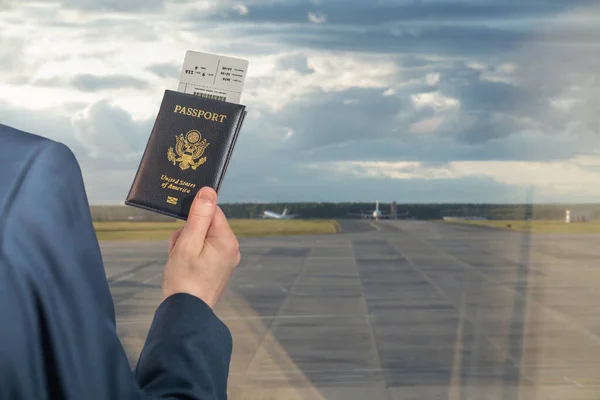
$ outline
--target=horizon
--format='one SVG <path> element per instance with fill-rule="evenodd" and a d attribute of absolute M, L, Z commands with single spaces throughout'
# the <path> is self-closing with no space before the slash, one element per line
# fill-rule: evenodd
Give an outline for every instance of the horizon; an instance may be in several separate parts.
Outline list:
<path fill-rule="evenodd" d="M 507 205 L 514 206 L 523 205 L 528 206 L 532 205 L 536 206 L 572 206 L 595 205 L 600 206 L 600 201 L 596 202 L 566 203 L 538 203 L 534 202 L 530 203 L 491 203 L 469 202 L 428 202 L 406 203 L 396 202 L 396 205 L 475 205 L 498 206 L 503 206 Z M 288 202 L 222 202 L 218 201 L 218 205 L 263 205 L 267 204 L 278 205 L 303 204 L 361 204 L 359 205 L 372 204 L 375 206 L 375 202 L 361 201 L 342 201 L 338 202 L 316 201 Z M 95 204 L 89 203 L 90 206 L 95 207 L 124 207 L 137 208 L 123 204 Z M 380 206 L 385 205 L 391 205 L 394 201 L 379 201 Z"/>

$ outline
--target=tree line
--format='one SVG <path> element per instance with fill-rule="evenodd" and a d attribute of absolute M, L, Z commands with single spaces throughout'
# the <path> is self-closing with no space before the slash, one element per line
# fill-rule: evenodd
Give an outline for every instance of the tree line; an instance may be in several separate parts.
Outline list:
<path fill-rule="evenodd" d="M 512 220 L 527 219 L 560 220 L 564 219 L 566 210 L 590 212 L 594 218 L 600 217 L 600 204 L 473 204 L 430 204 L 417 203 L 413 204 L 396 204 L 398 218 L 404 218 L 405 213 L 409 218 L 424 219 L 441 219 L 445 217 L 481 217 L 496 220 Z M 289 214 L 298 214 L 301 218 L 316 219 L 335 219 L 348 218 L 350 213 L 365 213 L 370 214 L 375 208 L 374 203 L 289 203 L 251 204 L 238 203 L 220 205 L 224 212 L 230 218 L 260 218 L 267 209 L 281 214 L 286 207 Z M 391 213 L 392 203 L 380 203 L 380 211 L 385 214 Z"/>
<path fill-rule="evenodd" d="M 600 218 L 600 204 L 460 204 L 430 204 L 417 203 L 413 204 L 396 204 L 398 218 L 405 218 L 404 213 L 410 218 L 425 220 L 437 220 L 446 217 L 481 217 L 493 220 L 515 220 L 530 219 L 553 220 L 565 220 L 565 210 L 585 212 L 590 213 L 594 219 Z M 281 213 L 286 207 L 289 214 L 298 214 L 300 218 L 311 219 L 333 219 L 354 218 L 350 213 L 358 214 L 363 213 L 370 215 L 375 208 L 375 203 L 347 203 L 229 203 L 219 204 L 228 218 L 243 219 L 261 218 L 265 210 Z M 96 221 L 159 221 L 174 220 L 170 217 L 133 207 L 122 205 L 118 206 L 91 206 L 92 218 Z M 380 203 L 380 209 L 382 213 L 387 214 L 391 213 L 392 203 Z"/>

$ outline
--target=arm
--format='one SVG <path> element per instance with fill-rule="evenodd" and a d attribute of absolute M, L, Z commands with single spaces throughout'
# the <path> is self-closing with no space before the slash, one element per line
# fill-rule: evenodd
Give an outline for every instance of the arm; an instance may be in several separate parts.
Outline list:
<path fill-rule="evenodd" d="M 148 398 L 217 400 L 224 397 L 231 346 L 231 338 L 227 329 L 200 299 L 187 295 L 175 295 L 166 299 L 158 309 L 135 376 L 131 371 L 123 348 L 117 336 L 113 303 L 106 279 L 101 255 L 93 227 L 80 169 L 74 155 L 66 146 L 45 140 L 15 190 L 3 226 L 2 244 L 6 261 L 21 272 L 30 286 L 28 297 L 38 299 L 33 309 L 40 327 L 38 343 L 45 343 L 39 351 L 41 374 L 50 377 L 44 381 L 49 393 L 59 393 L 68 399 L 94 398 L 99 399 L 143 399 Z"/>
<path fill-rule="evenodd" d="M 209 399 L 227 399 L 227 381 L 232 345 L 232 340 L 229 330 L 215 315 L 208 305 L 197 297 L 182 293 L 169 296 L 158 308 L 136 370 L 136 376 L 140 384 L 146 391 L 162 398 Z"/>

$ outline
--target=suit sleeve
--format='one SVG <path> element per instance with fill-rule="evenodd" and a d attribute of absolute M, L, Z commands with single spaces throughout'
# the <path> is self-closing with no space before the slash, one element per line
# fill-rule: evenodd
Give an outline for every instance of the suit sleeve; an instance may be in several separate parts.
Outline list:
<path fill-rule="evenodd" d="M 162 398 L 209 399 L 227 399 L 227 378 L 232 347 L 232 340 L 229 330 L 213 313 L 209 306 L 198 298 L 187 294 L 175 294 L 166 299 L 157 310 L 136 370 L 137 379 L 145 390 Z"/>
<path fill-rule="evenodd" d="M 115 313 L 94 228 L 79 166 L 71 150 L 59 143 L 47 141 L 32 160 L 14 195 L 6 226 L 5 247 L 11 249 L 6 260 L 26 276 L 27 288 L 32 292 L 24 297 L 36 299 L 33 309 L 39 326 L 39 339 L 43 346 L 39 353 L 47 370 L 39 375 L 49 374 L 48 368 L 52 368 L 52 378 L 45 381 L 47 392 L 66 399 L 191 399 L 214 400 L 226 398 L 227 377 L 232 347 L 230 332 L 203 301 L 190 295 L 179 294 L 167 298 L 157 310 L 136 370 L 132 371 L 116 332 Z"/>

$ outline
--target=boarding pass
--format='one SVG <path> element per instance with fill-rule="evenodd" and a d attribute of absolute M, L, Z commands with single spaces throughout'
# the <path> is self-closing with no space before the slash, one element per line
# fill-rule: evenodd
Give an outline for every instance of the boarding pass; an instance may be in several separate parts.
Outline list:
<path fill-rule="evenodd" d="M 178 90 L 179 92 L 196 95 L 202 97 L 239 104 L 249 63 L 247 60 L 240 59 L 192 51 L 187 51 L 182 70 Z"/>

